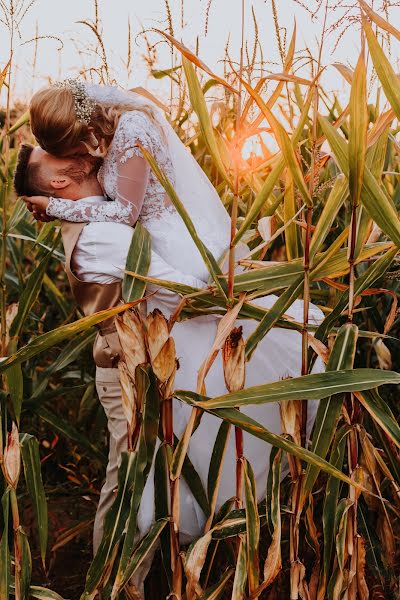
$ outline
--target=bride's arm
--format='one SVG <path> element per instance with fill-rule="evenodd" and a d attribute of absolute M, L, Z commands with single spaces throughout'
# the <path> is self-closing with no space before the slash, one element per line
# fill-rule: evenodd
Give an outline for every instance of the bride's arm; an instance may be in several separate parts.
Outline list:
<path fill-rule="evenodd" d="M 47 215 L 69 221 L 79 222 L 102 221 L 110 221 L 127 224 L 132 226 L 136 223 L 142 207 L 145 195 L 149 177 L 150 168 L 147 162 L 142 156 L 134 154 L 127 159 L 127 151 L 118 155 L 117 170 L 117 191 L 115 201 L 94 200 L 90 202 L 86 200 L 70 200 L 51 197 L 46 208 Z M 135 151 L 139 152 L 138 148 L 133 148 L 130 154 Z"/>

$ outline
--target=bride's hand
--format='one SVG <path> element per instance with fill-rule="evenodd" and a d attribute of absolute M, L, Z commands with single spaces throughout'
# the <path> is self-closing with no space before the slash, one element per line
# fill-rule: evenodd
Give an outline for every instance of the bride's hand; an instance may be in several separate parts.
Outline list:
<path fill-rule="evenodd" d="M 46 209 L 49 203 L 49 198 L 44 196 L 28 196 L 30 197 L 25 197 L 23 198 L 26 203 L 27 203 L 29 209 L 29 204 L 31 205 L 33 210 L 36 210 L 40 212 L 46 212 Z"/>
<path fill-rule="evenodd" d="M 32 214 L 34 218 L 38 221 L 44 222 L 48 222 L 56 219 L 55 218 L 46 214 L 46 208 L 48 204 L 48 198 L 40 196 L 33 196 L 31 197 L 23 197 L 28 209 Z M 41 202 L 45 199 L 47 202 Z"/>

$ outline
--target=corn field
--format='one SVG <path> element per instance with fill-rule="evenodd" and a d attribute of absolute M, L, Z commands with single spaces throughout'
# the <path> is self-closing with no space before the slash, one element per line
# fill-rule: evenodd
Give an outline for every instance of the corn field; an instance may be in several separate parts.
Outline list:
<path fill-rule="evenodd" d="M 396 137 L 400 115 L 400 81 L 385 50 L 384 39 L 400 40 L 400 32 L 385 18 L 359 0 L 362 48 L 352 67 L 336 65 L 347 86 L 346 103 L 325 92 L 319 81 L 324 69 L 319 56 L 310 61 L 309 78 L 296 75 L 296 27 L 283 51 L 282 70 L 273 75 L 257 71 L 257 54 L 242 48 L 240 65 L 225 57 L 223 75 L 217 75 L 167 30 L 152 33 L 168 43 L 175 61 L 170 69 L 152 71 L 156 78 L 170 80 L 179 96 L 167 116 L 212 182 L 233 222 L 227 273 L 207 252 L 169 181 L 148 151 L 142 152 L 184 220 L 210 272 L 209 285 L 204 291 L 163 281 L 157 282 L 183 296 L 179 309 L 170 323 L 160 314 L 150 314 L 143 323 L 134 306 L 146 292 L 147 271 L 140 271 L 140 256 L 151 251 L 142 234 L 133 236 L 123 288 L 126 304 L 85 318 L 72 299 L 62 264 L 63 253 L 58 222 L 37 223 L 12 191 L 12 180 L 19 143 L 32 139 L 26 110 L 13 108 L 12 97 L 13 53 L 0 75 L 7 102 L 2 114 L 0 144 L 1 247 L 0 264 L 1 347 L 0 436 L 0 599 L 130 598 L 126 583 L 156 542 L 160 546 L 146 584 L 147 598 L 336 600 L 400 598 L 400 537 L 399 316 L 398 312 L 400 225 L 400 150 Z M 97 500 L 107 460 L 106 418 L 96 397 L 91 349 L 97 323 L 114 315 L 126 357 L 124 393 L 130 444 L 120 466 L 118 493 L 106 521 L 102 544 L 93 561 L 89 544 Z M 218 356 L 212 350 L 196 393 L 174 389 L 175 355 L 173 351 L 174 321 L 204 313 L 222 315 L 227 325 Z M 296 329 L 302 337 L 302 375 L 247 389 L 241 377 L 258 343 L 274 327 Z M 185 456 L 190 437 L 204 410 L 221 421 L 206 486 Z M 179 511 L 176 505 L 176 484 L 183 476 L 208 520 L 204 535 L 187 547 L 179 545 Z M 264 502 L 258 505 L 253 470 L 240 446 L 243 430 L 273 445 Z M 236 492 L 217 513 L 214 506 L 229 428 L 235 429 L 237 443 Z M 137 509 L 155 453 L 156 521 L 142 542 L 134 543 Z M 275 435 L 240 412 L 240 407 L 279 401 L 283 435 Z M 208 398 L 206 372 L 212 360 L 223 360 L 227 393 L 217 398 Z M 181 440 L 173 436 L 173 396 L 192 406 L 192 417 Z M 236 316 L 257 320 L 254 335 L 240 341 L 234 327 Z M 306 399 L 320 401 L 311 440 L 306 440 Z M 234 247 L 244 240 L 252 251 L 241 263 L 245 271 L 235 275 Z M 287 319 L 284 314 L 298 297 L 304 300 L 304 323 Z M 247 301 L 272 293 L 280 296 L 270 310 L 255 307 Z M 307 306 L 312 300 L 326 316 L 318 327 L 309 324 Z M 308 374 L 318 356 L 324 360 L 326 373 Z M 107 81 L 107 61 L 93 76 Z M 258 151 L 244 158 L 246 148 L 256 139 Z M 289 463 L 289 475 L 281 480 L 282 461 Z M 18 29 L 15 13 L 10 20 L 10 36 Z M 155 452 L 157 435 L 162 443 Z"/>

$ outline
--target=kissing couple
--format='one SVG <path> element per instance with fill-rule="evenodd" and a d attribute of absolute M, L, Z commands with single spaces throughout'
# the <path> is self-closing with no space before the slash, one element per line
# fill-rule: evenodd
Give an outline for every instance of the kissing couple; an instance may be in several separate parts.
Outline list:
<path fill-rule="evenodd" d="M 216 260 L 223 263 L 230 245 L 231 220 L 217 193 L 204 172 L 173 130 L 155 101 L 148 95 L 69 79 L 39 91 L 33 96 L 30 106 L 31 129 L 39 146 L 24 145 L 20 151 L 15 177 L 16 194 L 24 197 L 31 211 L 38 220 L 60 219 L 65 254 L 65 267 L 74 296 L 86 315 L 119 305 L 126 260 L 137 221 L 147 230 L 151 239 L 150 278 L 186 284 L 200 291 L 210 285 L 207 267 L 183 220 L 144 155 L 142 148 L 153 156 L 159 168 L 171 183 L 191 220 L 199 237 Z M 121 453 L 127 450 L 127 423 L 122 404 L 119 362 L 123 354 L 113 318 L 101 323 L 94 347 L 97 393 L 107 416 L 110 436 L 108 464 L 94 523 L 93 548 L 95 556 L 101 544 L 105 517 L 116 495 Z M 297 330 L 273 327 L 258 345 L 246 367 L 246 387 L 301 375 L 301 335 Z M 172 331 L 179 363 L 174 388 L 196 392 L 198 371 L 210 352 L 222 317 L 217 314 L 204 314 L 174 323 Z M 215 415 L 205 413 L 190 439 L 187 453 L 206 490 L 210 460 L 221 422 Z M 179 535 L 181 543 L 189 543 L 203 533 L 207 518 L 185 480 L 181 477 Z M 253 467 L 259 502 L 265 495 L 271 446 L 247 433 L 243 434 L 243 454 Z M 146 285 L 146 300 L 139 305 L 144 316 L 158 309 L 168 320 L 182 299 L 178 294 L 153 283 Z M 235 436 L 232 430 L 227 443 L 216 505 L 217 511 L 227 499 L 236 495 L 235 469 L 236 457 Z M 154 500 L 154 460 L 144 488 L 137 516 L 137 540 L 148 532 L 155 519 Z M 282 430 L 278 402 L 244 407 L 242 411 L 272 432 L 280 434 Z M 212 364 L 205 382 L 207 395 L 212 397 L 226 394 L 222 361 L 217 359 Z M 175 436 L 181 438 L 191 417 L 192 406 L 173 398 L 173 423 Z M 151 552 L 132 576 L 132 584 L 143 597 L 143 585 L 153 557 Z M 254 332 L 258 322 L 238 317 L 234 326 L 241 328 L 245 340 Z M 296 300 L 284 315 L 301 323 L 303 316 L 303 300 Z M 258 307 L 270 309 L 279 297 L 271 293 L 250 302 Z M 311 303 L 308 322 L 317 325 L 324 319 L 322 311 Z M 317 407 L 316 401 L 308 404 L 308 432 L 312 427 Z M 246 244 L 238 244 L 236 260 L 250 251 Z M 313 373 L 325 370 L 319 357 L 314 365 Z"/>

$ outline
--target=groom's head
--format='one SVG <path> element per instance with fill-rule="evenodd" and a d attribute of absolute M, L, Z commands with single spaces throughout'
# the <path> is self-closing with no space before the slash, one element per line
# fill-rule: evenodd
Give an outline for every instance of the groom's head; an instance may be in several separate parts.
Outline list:
<path fill-rule="evenodd" d="M 55 157 L 38 147 L 28 144 L 24 144 L 20 147 L 14 178 L 14 186 L 18 196 L 53 196 L 75 200 L 90 196 L 103 194 L 97 179 L 97 172 L 99 165 L 99 160 L 89 156 L 80 156 L 64 158 Z"/>

